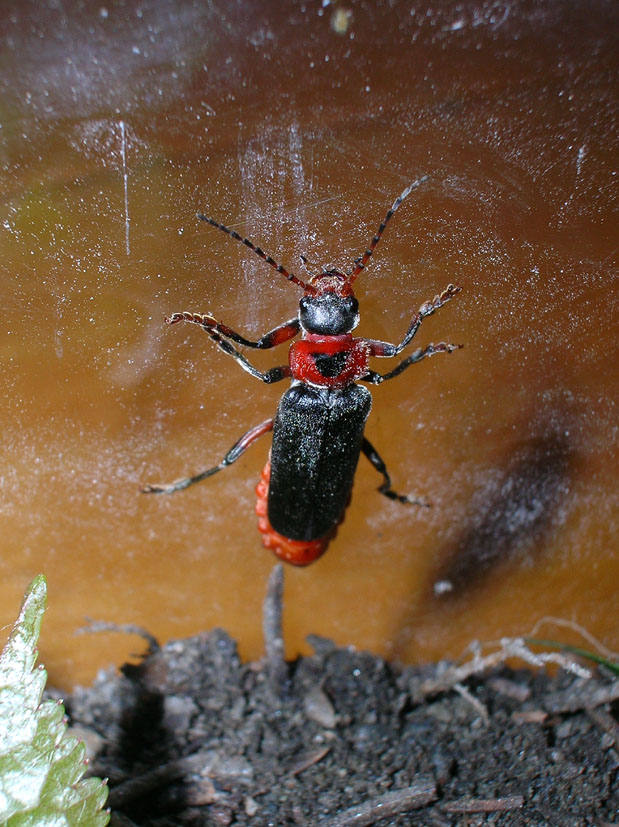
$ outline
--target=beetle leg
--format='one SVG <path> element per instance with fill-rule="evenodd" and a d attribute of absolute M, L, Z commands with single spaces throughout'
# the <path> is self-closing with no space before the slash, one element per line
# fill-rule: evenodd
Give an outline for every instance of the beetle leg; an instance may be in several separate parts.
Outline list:
<path fill-rule="evenodd" d="M 262 372 L 252 365 L 246 357 L 238 351 L 227 341 L 223 339 L 217 334 L 213 332 L 209 332 L 209 336 L 223 352 L 233 357 L 242 368 L 253 376 L 268 384 L 274 383 L 292 375 L 289 365 L 280 366 L 271 368 L 267 372 Z"/>
<path fill-rule="evenodd" d="M 274 367 L 265 372 L 262 372 L 252 365 L 246 357 L 242 354 L 229 342 L 213 330 L 205 328 L 208 335 L 223 352 L 233 357 L 242 368 L 253 376 L 268 384 L 274 383 L 292 375 L 289 365 Z"/>
<path fill-rule="evenodd" d="M 188 487 L 205 479 L 222 470 L 237 460 L 254 441 L 264 434 L 272 430 L 273 426 L 273 418 L 263 422 L 251 429 L 239 439 L 227 453 L 223 459 L 218 465 L 190 477 L 177 480 L 169 484 L 149 484 L 142 489 L 142 493 L 163 493 L 170 494 Z"/>
<path fill-rule="evenodd" d="M 458 293 L 462 289 L 458 286 L 449 283 L 446 289 L 434 297 L 432 301 L 425 302 L 414 316 L 402 341 L 397 345 L 374 340 L 369 340 L 370 350 L 371 355 L 381 357 L 392 357 L 400 353 L 411 341 L 417 332 L 423 319 L 433 313 Z"/>
<path fill-rule="evenodd" d="M 182 321 L 198 324 L 209 334 L 214 331 L 224 337 L 244 346 L 259 349 L 267 349 L 278 345 L 292 338 L 299 332 L 300 322 L 296 317 L 285 322 L 265 334 L 257 341 L 249 340 L 226 325 L 218 321 L 210 314 L 201 314 L 184 311 L 174 313 L 165 319 L 166 323 L 172 325 Z"/>
<path fill-rule="evenodd" d="M 377 385 L 386 380 L 396 377 L 412 364 L 416 363 L 429 356 L 442 352 L 450 353 L 464 346 L 441 342 L 436 344 L 431 344 L 423 348 L 419 348 L 398 364 L 394 369 L 387 373 L 381 374 L 375 371 L 369 371 L 361 380 Z"/>
<path fill-rule="evenodd" d="M 424 497 L 413 497 L 405 495 L 400 495 L 391 488 L 391 479 L 383 460 L 367 438 L 363 438 L 361 450 L 376 470 L 383 475 L 384 480 L 377 490 L 390 499 L 398 501 L 402 503 L 419 505 L 425 507 L 431 507 L 429 502 Z"/>

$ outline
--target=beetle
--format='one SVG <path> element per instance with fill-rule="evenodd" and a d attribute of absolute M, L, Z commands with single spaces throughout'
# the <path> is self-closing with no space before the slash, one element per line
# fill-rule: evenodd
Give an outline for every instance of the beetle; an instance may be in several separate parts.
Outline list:
<path fill-rule="evenodd" d="M 392 204 L 363 255 L 357 259 L 346 276 L 337 269 L 327 269 L 305 282 L 283 267 L 252 242 L 226 226 L 199 212 L 198 218 L 244 244 L 288 280 L 304 290 L 297 315 L 252 342 L 208 313 L 176 312 L 165 320 L 170 326 L 184 321 L 200 325 L 220 350 L 234 359 L 245 371 L 267 384 L 291 378 L 291 385 L 280 400 L 275 417 L 256 425 L 240 438 L 217 465 L 195 475 L 167 484 L 151 484 L 143 488 L 144 493 L 173 493 L 200 482 L 234 463 L 260 436 L 272 431 L 272 449 L 256 489 L 258 522 L 263 545 L 289 564 L 305 566 L 322 556 L 334 536 L 348 506 L 359 456 L 362 452 L 384 479 L 378 491 L 392 500 L 428 506 L 424 500 L 395 493 L 385 463 L 363 432 L 372 402 L 370 391 L 358 382 L 376 385 L 397 376 L 410 366 L 436 353 L 453 351 L 462 346 L 441 342 L 415 350 L 384 375 L 369 368 L 369 357 L 395 357 L 409 345 L 425 317 L 431 315 L 462 289 L 452 284 L 432 300 L 420 305 L 399 345 L 350 335 L 359 322 L 359 307 L 352 284 L 366 266 L 393 215 L 410 193 L 427 180 L 426 175 L 411 183 Z M 301 331 L 303 337 L 290 345 L 288 364 L 260 372 L 234 345 L 266 350 L 292 339 Z"/>

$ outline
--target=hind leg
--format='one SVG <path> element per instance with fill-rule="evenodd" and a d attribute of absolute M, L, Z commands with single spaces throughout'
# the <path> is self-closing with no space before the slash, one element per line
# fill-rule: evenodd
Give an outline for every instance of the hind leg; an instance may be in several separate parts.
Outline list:
<path fill-rule="evenodd" d="M 221 462 L 217 465 L 193 476 L 177 480 L 168 484 L 149 484 L 142 489 L 142 493 L 163 493 L 170 494 L 186 488 L 207 478 L 229 466 L 239 458 L 251 444 L 264 434 L 272 430 L 273 426 L 273 419 L 271 418 L 256 426 L 241 437 L 227 453 Z"/>

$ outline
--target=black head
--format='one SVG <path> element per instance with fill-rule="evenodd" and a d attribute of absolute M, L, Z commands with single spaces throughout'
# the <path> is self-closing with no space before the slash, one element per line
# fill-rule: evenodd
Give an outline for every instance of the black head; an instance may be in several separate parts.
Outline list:
<path fill-rule="evenodd" d="M 348 279 L 342 274 L 335 270 L 330 270 L 312 279 L 308 289 L 300 302 L 299 320 L 303 329 L 309 333 L 328 336 L 337 335 L 343 335 L 351 332 L 357 325 L 359 321 L 359 306 Z"/>

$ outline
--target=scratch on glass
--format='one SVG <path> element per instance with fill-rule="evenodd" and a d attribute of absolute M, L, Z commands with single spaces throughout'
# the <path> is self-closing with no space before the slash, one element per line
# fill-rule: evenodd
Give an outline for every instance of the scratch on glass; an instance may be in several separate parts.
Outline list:
<path fill-rule="evenodd" d="M 127 256 L 130 256 L 130 224 L 128 198 L 128 180 L 126 156 L 126 129 L 124 121 L 120 121 L 121 139 L 121 151 L 123 171 L 124 195 L 125 221 L 125 238 L 126 252 Z"/>

